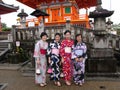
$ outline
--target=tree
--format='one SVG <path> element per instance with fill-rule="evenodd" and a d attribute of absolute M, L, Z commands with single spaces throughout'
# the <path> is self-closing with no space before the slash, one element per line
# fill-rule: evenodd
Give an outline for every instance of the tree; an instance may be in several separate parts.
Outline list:
<path fill-rule="evenodd" d="M 10 31 L 12 29 L 8 27 L 7 26 L 5 23 L 2 23 L 2 31 Z"/>
<path fill-rule="evenodd" d="M 120 35 L 120 23 L 118 24 L 114 24 L 113 27 L 112 25 L 113 29 L 117 31 L 117 35 Z"/>
<path fill-rule="evenodd" d="M 2 23 L 2 28 L 7 28 L 7 25 L 4 23 Z"/>

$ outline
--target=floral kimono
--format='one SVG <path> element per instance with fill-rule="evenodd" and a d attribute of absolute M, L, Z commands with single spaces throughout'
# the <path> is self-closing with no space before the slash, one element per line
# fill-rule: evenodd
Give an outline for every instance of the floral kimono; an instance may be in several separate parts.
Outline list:
<path fill-rule="evenodd" d="M 60 77 L 60 64 L 59 66 L 60 60 L 60 56 L 59 51 L 60 47 L 60 43 L 59 43 L 55 41 L 54 41 L 49 44 L 47 52 L 48 52 L 48 56 L 50 57 L 51 61 L 50 66 L 52 70 L 52 73 L 50 75 L 50 80 L 59 81 Z"/>
<path fill-rule="evenodd" d="M 70 81 L 72 76 L 72 67 L 71 54 L 72 47 L 74 43 L 73 40 L 68 40 L 66 39 L 61 42 L 60 53 L 61 57 L 64 58 L 64 62 L 62 64 L 62 68 L 64 76 L 65 81 Z"/>
<path fill-rule="evenodd" d="M 39 40 L 35 45 L 34 53 L 35 61 L 35 71 L 38 71 L 38 69 L 40 74 L 35 73 L 35 80 L 36 84 L 46 83 L 46 50 L 48 47 L 48 43 L 43 41 L 44 40 Z M 40 60 L 40 64 L 38 65 L 36 62 L 36 60 Z"/>
<path fill-rule="evenodd" d="M 77 43 L 77 45 L 73 47 L 72 54 L 72 58 L 74 62 L 73 75 L 74 82 L 77 84 L 81 84 L 84 83 L 84 79 L 85 65 L 85 60 L 87 57 L 86 53 L 87 49 L 85 43 Z M 82 56 L 83 60 L 81 61 L 76 61 L 75 58 L 76 58 L 80 59 Z"/>

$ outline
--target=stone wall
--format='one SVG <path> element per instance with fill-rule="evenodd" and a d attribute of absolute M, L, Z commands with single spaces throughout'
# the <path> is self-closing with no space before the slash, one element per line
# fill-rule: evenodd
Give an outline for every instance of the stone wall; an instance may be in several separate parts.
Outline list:
<path fill-rule="evenodd" d="M 8 34 L 12 33 L 9 31 L 3 31 L 1 32 L 0 33 L 0 40 L 7 40 L 8 38 Z"/>

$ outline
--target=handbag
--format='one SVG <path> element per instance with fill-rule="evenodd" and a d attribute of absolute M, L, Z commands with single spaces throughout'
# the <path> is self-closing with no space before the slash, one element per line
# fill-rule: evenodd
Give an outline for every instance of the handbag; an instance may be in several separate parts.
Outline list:
<path fill-rule="evenodd" d="M 39 75 L 41 74 L 40 68 L 39 70 L 37 67 L 36 72 L 36 74 Z"/>
<path fill-rule="evenodd" d="M 51 67 L 49 67 L 47 71 L 48 74 L 51 74 L 53 71 Z"/>
<path fill-rule="evenodd" d="M 60 75 L 61 78 L 65 77 L 64 76 L 63 72 L 61 72 Z"/>
<path fill-rule="evenodd" d="M 36 73 L 38 75 L 42 74 L 41 73 L 41 71 L 39 67 L 39 64 L 37 64 Z"/>

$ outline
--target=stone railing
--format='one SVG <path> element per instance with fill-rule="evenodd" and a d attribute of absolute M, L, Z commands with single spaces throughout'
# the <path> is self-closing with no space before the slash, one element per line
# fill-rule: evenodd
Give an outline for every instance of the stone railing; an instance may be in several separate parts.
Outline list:
<path fill-rule="evenodd" d="M 7 40 L 8 36 L 8 34 L 12 33 L 9 31 L 3 31 L 1 32 L 0 33 L 0 40 Z"/>
<path fill-rule="evenodd" d="M 28 42 L 40 39 L 40 35 L 42 31 L 44 31 L 48 34 L 48 38 L 50 39 L 54 39 L 54 37 L 56 33 L 60 33 L 63 39 L 64 35 L 62 34 L 66 31 L 64 30 L 71 30 L 71 34 L 72 34 L 71 38 L 74 39 L 76 34 L 81 33 L 83 37 L 83 41 L 91 45 L 92 48 L 92 44 L 94 37 L 94 30 L 90 30 L 83 27 L 85 26 L 77 25 L 71 25 L 67 23 L 65 24 L 67 25 L 59 25 L 49 26 L 45 26 L 45 28 L 41 27 L 32 27 L 22 28 L 18 28 L 14 26 L 13 27 L 12 33 L 13 39 L 13 41 L 30 41 Z M 112 48 L 119 49 L 120 51 L 120 36 L 108 34 L 106 34 L 106 37 L 108 37 L 108 40 L 110 44 L 110 48 Z"/>
<path fill-rule="evenodd" d="M 40 38 L 40 28 L 38 27 L 32 27 L 28 28 L 30 27 L 26 28 L 18 28 L 14 26 L 13 29 L 12 33 L 13 37 L 13 41 L 28 41 L 35 40 Z"/>

